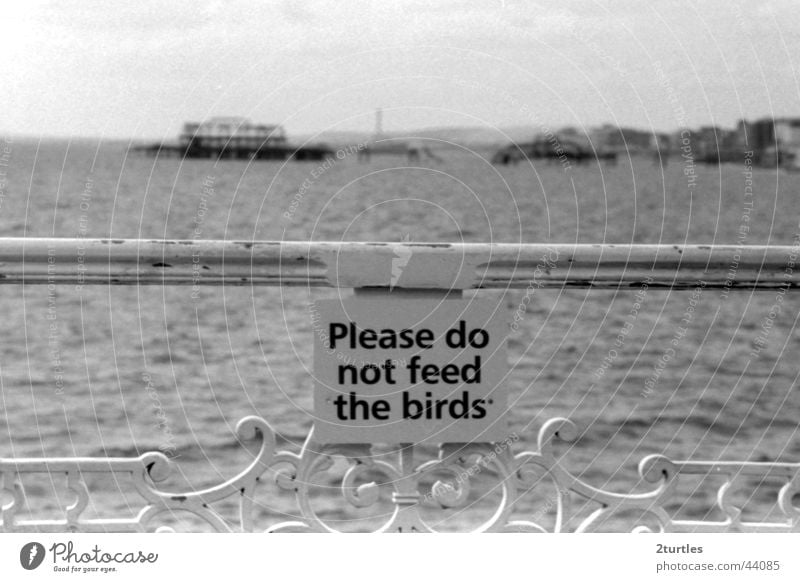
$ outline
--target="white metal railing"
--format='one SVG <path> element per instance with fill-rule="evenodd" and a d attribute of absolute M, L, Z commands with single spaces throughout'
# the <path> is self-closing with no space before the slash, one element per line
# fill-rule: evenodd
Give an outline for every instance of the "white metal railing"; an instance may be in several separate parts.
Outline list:
<path fill-rule="evenodd" d="M 186 285 L 294 285 L 349 288 L 386 287 L 429 289 L 495 289 L 526 288 L 534 278 L 538 287 L 616 288 L 638 284 L 649 278 L 651 285 L 674 288 L 694 287 L 701 280 L 709 287 L 762 288 L 799 285 L 800 272 L 794 267 L 800 246 L 646 245 L 384 243 L 367 243 L 171 240 L 0 238 L 0 284 L 82 283 L 89 284 Z M 392 283 L 392 260 L 403 259 L 402 281 Z"/>
<path fill-rule="evenodd" d="M 652 488 L 644 493 L 620 494 L 593 487 L 567 471 L 554 453 L 554 442 L 574 440 L 576 429 L 568 419 L 552 419 L 539 430 L 536 450 L 515 452 L 515 438 L 503 443 L 443 444 L 436 459 L 417 461 L 415 445 L 406 445 L 378 453 L 374 444 L 324 445 L 315 441 L 313 429 L 299 453 L 276 449 L 274 432 L 262 417 L 246 417 L 236 428 L 241 440 L 255 439 L 260 447 L 248 467 L 234 478 L 212 488 L 182 492 L 163 491 L 158 485 L 169 476 L 171 461 L 156 451 L 132 458 L 76 458 L 0 459 L 0 477 L 6 498 L 0 516 L 3 531 L 161 531 L 175 512 L 189 511 L 218 531 L 336 531 L 334 525 L 314 508 L 311 491 L 316 477 L 330 470 L 336 457 L 348 464 L 338 487 L 345 502 L 358 508 L 378 505 L 382 488 L 391 491 L 391 509 L 374 523 L 374 531 L 430 531 L 437 528 L 422 515 L 431 508 L 452 509 L 468 506 L 473 477 L 491 475 L 500 498 L 490 517 L 472 528 L 478 531 L 595 531 L 617 516 L 638 515 L 629 528 L 635 531 L 798 531 L 800 511 L 791 501 L 800 491 L 800 463 L 676 461 L 656 454 L 641 461 L 638 473 Z M 650 287 L 681 289 L 701 285 L 725 289 L 797 287 L 800 281 L 796 267 L 799 246 L 559 245 L 250 242 L 246 241 L 161 241 L 74 239 L 0 239 L 0 284 L 300 285 L 363 288 L 464 290 L 469 289 L 547 287 L 621 288 L 647 281 Z M 85 478 L 89 473 L 126 475 L 142 504 L 134 517 L 83 517 L 92 495 Z M 716 493 L 720 520 L 678 520 L 668 510 L 681 478 L 714 475 L 723 480 Z M 22 480 L 31 474 L 63 484 L 76 500 L 51 519 L 25 518 L 26 493 Z M 743 522 L 742 509 L 732 502 L 733 492 L 764 480 L 778 483 L 772 522 Z M 268 479 L 296 498 L 296 519 L 262 527 L 255 515 L 256 499 Z M 556 518 L 543 527 L 540 515 L 516 516 L 517 499 L 537 488 L 553 489 L 550 506 Z M 237 519 L 225 518 L 218 505 L 237 503 Z M 575 507 L 578 502 L 595 507 L 588 515 L 578 516 Z"/>

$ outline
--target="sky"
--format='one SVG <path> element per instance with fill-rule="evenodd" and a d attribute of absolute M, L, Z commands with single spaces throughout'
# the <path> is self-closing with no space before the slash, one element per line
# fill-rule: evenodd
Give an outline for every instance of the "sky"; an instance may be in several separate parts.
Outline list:
<path fill-rule="evenodd" d="M 184 1 L 26 0 L 0 3 L 0 135 L 115 137 L 134 139 L 175 137 L 183 122 L 221 115 L 245 116 L 262 123 L 281 123 L 291 135 L 330 131 L 371 131 L 377 107 L 382 109 L 385 131 L 406 131 L 426 127 L 589 127 L 608 123 L 662 131 L 706 125 L 733 126 L 741 118 L 800 116 L 800 13 L 795 0 L 706 2 L 565 0 L 538 2 L 525 0 L 345 2 L 323 0 L 303 2 Z"/>

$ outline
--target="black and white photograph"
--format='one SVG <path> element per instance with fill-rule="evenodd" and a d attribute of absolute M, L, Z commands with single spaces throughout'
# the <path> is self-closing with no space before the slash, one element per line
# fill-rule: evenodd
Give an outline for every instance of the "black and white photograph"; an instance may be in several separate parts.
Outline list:
<path fill-rule="evenodd" d="M 394 536 L 334 536 L 333 547 L 316 536 L 217 536 L 223 533 L 443 533 L 419 549 L 449 556 L 428 573 L 470 579 L 551 573 L 647 580 L 666 577 L 788 580 L 800 575 L 800 561 L 789 545 L 800 528 L 800 8 L 796 1 L 419 1 L 369 2 L 217 0 L 35 0 L 0 2 L 0 532 L 0 578 L 67 576 L 122 580 L 211 574 L 258 563 L 260 553 L 344 579 L 362 557 L 383 565 L 405 545 Z M 493 556 L 509 543 L 508 571 L 467 563 L 482 550 Z M 413 549 L 404 549 L 395 572 L 414 576 Z M 332 548 L 358 548 L 351 564 Z M 531 559 L 560 564 L 538 572 Z M 449 535 L 505 532 L 508 537 Z"/>

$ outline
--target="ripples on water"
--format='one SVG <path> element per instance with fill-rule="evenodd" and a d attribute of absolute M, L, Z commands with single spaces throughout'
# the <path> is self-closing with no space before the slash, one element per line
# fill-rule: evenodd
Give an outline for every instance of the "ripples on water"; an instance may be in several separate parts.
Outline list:
<path fill-rule="evenodd" d="M 154 159 L 127 153 L 125 144 L 84 142 L 15 142 L 0 218 L 5 236 L 192 238 L 199 223 L 202 239 L 604 243 L 736 243 L 743 221 L 744 166 L 700 166 L 697 187 L 690 193 L 681 163 L 675 160 L 662 171 L 648 159 L 564 169 L 558 165 L 494 167 L 478 154 L 454 151 L 441 163 L 408 168 L 400 158 L 376 158 L 365 164 L 349 158 L 322 169 L 318 164 Z M 236 420 L 247 414 L 261 414 L 288 440 L 300 442 L 311 424 L 311 324 L 306 305 L 310 299 L 334 295 L 330 290 L 203 288 L 200 302 L 193 301 L 188 288 L 59 288 L 56 295 L 57 329 L 51 339 L 46 287 L 0 287 L 0 310 L 5 326 L 0 374 L 4 409 L 0 451 L 15 456 L 133 454 L 175 441 L 182 476 L 194 485 L 216 483 L 246 465 L 247 456 L 232 436 Z M 663 453 L 676 459 L 800 460 L 798 437 L 798 295 L 789 293 L 758 358 L 749 354 L 776 297 L 774 291 L 732 293 L 726 298 L 717 290 L 704 290 L 688 330 L 646 397 L 644 387 L 681 324 L 691 293 L 649 290 L 633 329 L 602 376 L 598 372 L 634 302 L 634 291 L 547 290 L 536 293 L 520 329 L 509 337 L 511 428 L 530 446 L 544 419 L 565 415 L 576 422 L 582 434 L 574 446 L 561 446 L 568 467 L 595 485 L 627 491 L 637 484 L 636 463 L 644 454 Z M 800 227 L 800 176 L 757 169 L 746 244 L 791 244 Z M 703 516 L 713 491 L 694 494 L 680 515 Z M 511 317 L 524 292 L 480 292 L 505 307 Z M 750 500 L 756 517 L 764 517 L 769 486 Z M 157 396 L 173 436 L 158 429 L 153 404 Z M 58 395 L 53 360 L 55 349 L 63 367 L 64 390 Z M 120 509 L 117 496 L 101 501 Z"/>

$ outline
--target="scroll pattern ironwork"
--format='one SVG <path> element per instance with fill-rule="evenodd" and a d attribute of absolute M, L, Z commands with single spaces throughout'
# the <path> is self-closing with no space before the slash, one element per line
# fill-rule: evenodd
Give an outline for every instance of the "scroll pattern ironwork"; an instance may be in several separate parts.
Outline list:
<path fill-rule="evenodd" d="M 478 443 L 439 445 L 437 458 L 416 462 L 414 445 L 401 446 L 391 453 L 376 453 L 372 444 L 322 446 L 314 441 L 313 430 L 299 453 L 276 449 L 275 433 L 264 419 L 251 415 L 238 423 L 237 434 L 241 441 L 255 439 L 260 445 L 248 467 L 233 478 L 213 487 L 181 493 L 164 491 L 157 485 L 168 477 L 172 463 L 162 453 L 152 452 L 129 458 L 0 459 L 3 495 L 1 530 L 9 532 L 41 532 L 174 531 L 163 519 L 179 512 L 189 512 L 218 532 L 338 531 L 335 524 L 315 510 L 312 492 L 316 476 L 328 472 L 340 457 L 347 465 L 338 488 L 345 501 L 356 509 L 377 505 L 384 489 L 389 491 L 390 511 L 379 517 L 380 523 L 371 529 L 382 532 L 437 532 L 437 523 L 423 517 L 423 507 L 457 511 L 474 503 L 473 482 L 478 473 L 491 476 L 499 499 L 492 515 L 474 527 L 473 531 L 576 532 L 602 531 L 606 523 L 615 516 L 631 511 L 643 517 L 630 525 L 629 530 L 639 532 L 797 531 L 800 527 L 800 509 L 791 501 L 800 491 L 800 463 L 772 463 L 675 461 L 660 455 L 647 456 L 639 463 L 639 475 L 651 488 L 642 493 L 621 494 L 592 486 L 567 470 L 553 448 L 557 441 L 571 442 L 578 435 L 573 423 L 560 417 L 549 421 L 539 430 L 536 450 L 513 453 L 513 439 L 498 444 Z M 129 518 L 84 518 L 91 494 L 83 476 L 89 473 L 129 477 L 143 503 L 137 514 Z M 677 520 L 669 511 L 679 483 L 686 475 L 713 476 L 724 481 L 717 491 L 717 510 L 722 520 Z M 27 519 L 23 516 L 28 498 L 21 478 L 29 474 L 47 475 L 51 481 L 66 478 L 66 488 L 76 497 L 56 519 Z M 742 509 L 732 501 L 733 491 L 765 478 L 781 482 L 775 502 L 777 519 L 751 523 L 742 519 Z M 256 492 L 271 478 L 279 489 L 296 498 L 296 518 L 265 527 L 256 523 Z M 541 512 L 519 518 L 515 507 L 521 496 L 543 486 L 554 490 L 551 524 L 540 523 Z M 214 507 L 224 501 L 236 503 L 238 516 L 232 520 Z M 596 508 L 587 515 L 576 515 L 575 503 L 590 504 Z"/>

